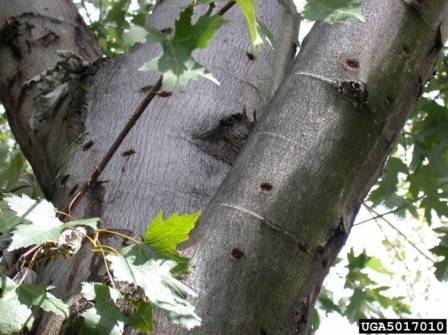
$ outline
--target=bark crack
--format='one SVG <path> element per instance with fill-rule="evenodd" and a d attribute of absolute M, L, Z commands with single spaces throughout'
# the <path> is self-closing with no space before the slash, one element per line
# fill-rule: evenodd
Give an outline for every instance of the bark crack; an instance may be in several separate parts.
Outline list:
<path fill-rule="evenodd" d="M 295 235 L 286 230 L 278 224 L 268 219 L 257 213 L 246 208 L 240 207 L 241 206 L 225 203 L 221 203 L 220 206 L 223 207 L 227 208 L 246 214 L 255 218 L 260 222 L 265 224 L 268 227 L 273 230 L 277 232 L 279 232 L 286 236 L 290 239 L 296 244 L 302 243 Z"/>

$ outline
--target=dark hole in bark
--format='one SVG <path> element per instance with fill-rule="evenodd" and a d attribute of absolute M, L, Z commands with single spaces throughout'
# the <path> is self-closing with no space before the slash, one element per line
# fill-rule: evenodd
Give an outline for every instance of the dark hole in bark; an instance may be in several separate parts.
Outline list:
<path fill-rule="evenodd" d="M 158 93 L 158 97 L 159 96 L 164 98 L 172 96 L 172 92 L 168 91 L 162 91 Z"/>
<path fill-rule="evenodd" d="M 260 332 L 259 335 L 268 335 L 266 331 L 264 329 L 260 328 Z"/>
<path fill-rule="evenodd" d="M 248 59 L 252 61 L 256 59 L 255 58 L 254 54 L 250 53 L 252 52 L 247 52 L 246 50 L 246 54 L 248 58 Z"/>
<path fill-rule="evenodd" d="M 393 97 L 389 95 L 386 97 L 386 102 L 387 104 L 391 104 L 393 101 Z"/>
<path fill-rule="evenodd" d="M 352 58 L 346 60 L 346 66 L 347 64 L 348 68 L 353 69 L 358 69 L 360 65 L 358 60 L 354 59 L 350 59 Z"/>
<path fill-rule="evenodd" d="M 322 264 L 323 268 L 327 268 L 328 264 L 328 262 L 325 258 L 322 262 Z"/>
<path fill-rule="evenodd" d="M 66 183 L 69 178 L 70 175 L 68 174 L 66 175 L 64 175 L 61 179 L 60 184 L 63 185 Z"/>
<path fill-rule="evenodd" d="M 401 54 L 404 56 L 408 56 L 410 53 L 410 48 L 407 44 L 403 44 L 401 48 Z"/>
<path fill-rule="evenodd" d="M 95 143 L 91 140 L 89 140 L 89 141 L 85 143 L 82 147 L 82 151 L 86 151 L 90 149 L 94 144 Z"/>
<path fill-rule="evenodd" d="M 299 241 L 298 246 L 299 250 L 305 253 L 307 252 L 307 247 L 304 243 L 300 242 Z"/>
<path fill-rule="evenodd" d="M 137 152 L 133 149 L 130 149 L 125 151 L 121 154 L 123 157 L 128 157 L 136 153 Z"/>
<path fill-rule="evenodd" d="M 256 121 L 251 121 L 243 109 L 243 112 L 227 116 L 223 118 L 209 130 L 197 133 L 192 135 L 192 139 L 195 145 L 205 153 L 225 162 L 232 165 L 255 125 Z"/>
<path fill-rule="evenodd" d="M 171 33 L 173 30 L 173 29 L 169 27 L 167 28 L 161 29 L 160 31 L 165 34 L 167 35 Z"/>
<path fill-rule="evenodd" d="M 260 182 L 260 187 L 262 191 L 268 192 L 272 190 L 273 188 L 272 184 L 268 182 L 262 182 L 261 184 Z"/>
<path fill-rule="evenodd" d="M 240 259 L 244 256 L 244 253 L 240 250 L 236 248 L 235 248 L 231 250 L 231 256 L 234 258 L 239 260 Z"/>
<path fill-rule="evenodd" d="M 322 255 L 324 251 L 324 248 L 322 246 L 318 246 L 316 249 L 316 252 L 320 255 Z"/>

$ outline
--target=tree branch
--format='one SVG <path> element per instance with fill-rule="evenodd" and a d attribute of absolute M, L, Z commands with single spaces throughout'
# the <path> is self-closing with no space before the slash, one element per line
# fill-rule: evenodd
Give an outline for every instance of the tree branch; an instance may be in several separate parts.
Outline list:
<path fill-rule="evenodd" d="M 430 195 L 426 194 L 423 194 L 415 199 L 403 205 L 397 207 L 389 211 L 382 213 L 375 212 L 378 214 L 368 219 L 363 220 L 353 225 L 357 226 L 370 221 L 383 218 L 385 216 L 395 213 L 412 205 L 417 202 L 426 198 Z M 448 185 L 448 181 L 439 185 L 437 188 L 440 188 L 445 186 Z M 368 205 L 363 204 L 366 206 Z"/>
<path fill-rule="evenodd" d="M 236 1 L 230 1 L 222 7 L 217 13 L 217 15 L 218 15 L 222 16 L 236 4 Z"/>
<path fill-rule="evenodd" d="M 161 75 L 157 82 L 145 96 L 139 104 L 130 118 L 124 127 L 96 167 L 87 180 L 82 186 L 79 192 L 76 193 L 70 201 L 66 209 L 64 209 L 62 216 L 71 216 L 71 211 L 88 191 L 97 183 L 99 177 L 118 149 L 130 131 L 144 112 L 147 106 L 151 103 L 155 96 L 159 95 L 159 91 L 162 85 L 163 78 Z"/>
<path fill-rule="evenodd" d="M 435 260 L 434 260 L 423 252 L 415 243 L 411 240 L 398 228 L 388 220 L 382 216 L 371 207 L 365 204 L 363 204 L 364 207 L 375 214 L 377 214 L 377 217 L 381 219 L 385 222 L 401 236 L 420 254 L 428 260 L 433 263 L 435 263 Z"/>

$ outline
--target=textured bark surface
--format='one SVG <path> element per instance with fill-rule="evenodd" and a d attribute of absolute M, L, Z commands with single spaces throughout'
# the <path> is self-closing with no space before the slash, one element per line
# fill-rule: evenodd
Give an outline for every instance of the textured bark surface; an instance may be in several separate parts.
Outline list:
<path fill-rule="evenodd" d="M 161 209 L 166 213 L 191 211 L 204 208 L 228 171 L 254 124 L 254 117 L 259 118 L 282 80 L 288 65 L 294 56 L 299 20 L 290 1 L 266 1 L 258 2 L 259 15 L 273 33 L 277 42 L 276 49 L 265 48 L 252 60 L 248 55 L 250 46 L 243 16 L 235 6 L 225 15 L 232 23 L 223 28 L 209 47 L 198 55 L 199 61 L 207 66 L 220 82 L 219 86 L 202 79 L 178 90 L 168 99 L 156 99 L 148 108 L 107 168 L 100 179 L 105 182 L 89 194 L 75 213 L 77 217 L 102 216 L 104 226 L 127 229 L 138 237 L 154 215 Z M 137 70 L 147 61 L 160 53 L 161 49 L 155 45 L 138 45 L 123 56 L 95 63 L 89 73 L 78 86 L 86 93 L 76 105 L 81 107 L 79 111 L 63 106 L 64 113 L 77 113 L 78 117 L 67 123 L 78 132 L 66 134 L 63 130 L 66 125 L 52 120 L 50 133 L 44 138 L 37 136 L 28 149 L 29 125 L 32 94 L 24 95 L 26 102 L 18 106 L 2 97 L 14 132 L 31 163 L 47 195 L 59 207 L 65 207 L 69 199 L 85 180 L 117 135 L 145 93 L 143 88 L 156 82 L 157 76 Z M 87 252 L 82 254 L 71 262 L 57 262 L 43 273 L 43 280 L 61 284 L 59 293 L 68 298 L 79 290 L 79 283 L 96 272 L 101 263 L 91 263 Z M 76 40 L 68 40 L 48 50 L 48 61 L 22 75 L 23 79 L 14 87 L 5 88 L 4 93 L 19 94 L 24 81 L 54 65 L 57 60 L 54 51 L 61 49 L 72 50 L 90 60 L 94 60 L 98 53 L 87 56 L 76 48 Z M 165 1 L 159 5 L 149 21 L 152 26 L 161 29 L 171 27 L 185 1 Z M 5 56 L 0 75 L 9 71 L 20 71 L 22 65 L 12 66 L 9 60 L 14 57 L 10 47 L 2 43 L 0 51 Z M 33 1 L 18 1 L 16 5 L 1 18 L 20 17 L 32 8 Z M 52 318 L 42 323 L 38 332 L 48 334 L 56 331 L 56 319 Z M 48 8 L 45 16 L 64 18 L 57 8 Z M 69 2 L 59 1 L 57 7 L 77 14 Z M 36 62 L 36 54 L 25 54 L 26 63 Z M 26 44 L 21 33 L 14 36 L 15 43 Z M 42 21 L 42 34 L 48 34 L 46 21 Z M 65 32 L 54 27 L 52 31 L 60 36 Z M 0 8 L 5 7 L 8 1 L 2 1 Z M 96 51 L 96 43 L 89 46 Z"/>
<path fill-rule="evenodd" d="M 380 173 L 395 136 L 402 126 L 412 106 L 422 91 L 422 86 L 430 77 L 442 44 L 440 26 L 446 18 L 448 5 L 446 1 L 425 2 L 420 13 L 400 1 L 369 0 L 364 5 L 365 23 L 352 20 L 330 26 L 323 24 L 316 25 L 308 36 L 298 56 L 272 102 L 251 135 L 247 144 L 203 215 L 186 252 L 193 256 L 196 266 L 188 281 L 200 294 L 197 303 L 204 324 L 194 334 L 306 334 L 311 308 L 323 279 L 345 240 L 362 200 Z M 364 102 L 362 98 L 367 92 L 369 98 Z M 176 334 L 165 329 L 163 333 Z"/>
<path fill-rule="evenodd" d="M 258 0 L 258 14 L 274 34 L 277 45 L 275 51 L 265 47 L 252 61 L 247 55 L 249 45 L 242 15 L 235 7 L 225 16 L 233 21 L 221 31 L 208 49 L 198 54 L 199 60 L 212 71 L 221 83 L 219 87 L 202 79 L 178 90 L 168 99 L 155 99 L 101 177 L 102 183 L 85 198 L 75 212 L 76 217 L 101 216 L 106 227 L 129 229 L 137 237 L 160 208 L 167 213 L 207 208 L 193 237 L 183 251 L 194 258 L 196 265 L 187 282 L 200 293 L 196 303 L 204 324 L 192 334 L 305 334 L 308 330 L 310 312 L 324 277 L 345 240 L 360 203 L 380 172 L 395 135 L 402 126 L 425 81 L 429 78 L 442 43 L 441 24 L 446 18 L 448 3 L 440 0 L 424 3 L 420 12 L 400 1 L 365 0 L 366 23 L 352 20 L 331 26 L 320 24 L 313 28 L 292 67 L 288 66 L 295 53 L 298 20 L 288 1 Z M 25 81 L 56 63 L 55 49 L 69 49 L 91 61 L 98 58 L 98 50 L 70 1 L 28 0 L 14 1 L 0 0 L 0 95 L 15 135 L 33 167 L 48 197 L 59 207 L 64 207 L 76 188 L 81 185 L 112 142 L 144 94 L 142 88 L 155 82 L 156 76 L 136 70 L 146 61 L 161 52 L 158 46 L 140 45 L 132 48 L 126 55 L 109 60 L 95 62 L 80 82 L 71 83 L 71 89 L 45 135 L 30 132 L 29 124 L 33 92 L 22 89 Z M 101 263 L 92 260 L 82 251 L 72 262 L 57 262 L 43 273 L 43 279 L 59 285 L 59 293 L 68 298 L 77 292 L 80 282 L 96 275 Z M 162 29 L 171 26 L 180 8 L 177 2 L 163 1 L 150 20 L 152 26 Z M 34 333 L 58 334 L 58 319 L 46 317 Z M 171 325 L 158 315 L 156 334 L 182 334 L 187 332 Z M 248 141 L 238 159 L 234 161 L 247 136 Z M 259 121 L 250 135 L 255 112 Z M 369 95 L 366 102 L 359 99 L 366 91 Z"/>
<path fill-rule="evenodd" d="M 31 106 L 34 94 L 33 89 L 24 87 L 25 82 L 42 72 L 52 67 L 60 60 L 56 53 L 59 49 L 72 51 L 90 61 L 96 60 L 100 54 L 96 41 L 88 30 L 74 5 L 69 0 L 51 1 L 18 1 L 0 0 L 0 95 L 1 101 L 5 108 L 13 132 L 23 151 L 33 167 L 40 183 L 47 196 L 51 196 L 54 185 L 54 179 L 62 162 L 68 160 L 61 153 L 62 149 L 78 135 L 71 131 L 72 124 L 62 123 L 60 119 L 56 120 L 53 125 L 59 135 L 47 136 L 52 138 L 43 138 L 36 132 L 32 132 L 29 125 L 31 114 Z M 76 128 L 82 128 L 84 115 L 79 115 Z"/>

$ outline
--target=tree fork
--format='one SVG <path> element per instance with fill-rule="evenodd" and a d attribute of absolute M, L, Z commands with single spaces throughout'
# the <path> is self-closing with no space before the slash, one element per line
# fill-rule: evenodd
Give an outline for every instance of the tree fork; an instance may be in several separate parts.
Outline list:
<path fill-rule="evenodd" d="M 266 47 L 258 53 L 256 59 L 248 59 L 249 42 L 243 14 L 234 9 L 227 13 L 232 23 L 224 27 L 210 47 L 199 55 L 221 82 L 220 88 L 204 80 L 191 83 L 160 104 L 155 100 L 151 105 L 155 112 L 145 114 L 122 144 L 133 156 L 115 155 L 102 175 L 103 184 L 91 190 L 73 214 L 79 217 L 102 215 L 108 227 L 125 227 L 138 235 L 147 224 L 148 220 L 161 209 L 168 213 L 174 211 L 191 211 L 204 207 L 231 166 L 197 148 L 193 135 L 215 127 L 219 122 L 234 114 L 247 110 L 250 116 L 255 112 L 260 116 L 286 73 L 287 67 L 294 54 L 299 20 L 290 1 L 275 2 L 259 0 L 257 10 L 278 41 L 275 51 Z M 159 53 L 157 46 L 140 45 L 132 48 L 127 54 L 99 64 L 97 72 L 85 80 L 87 87 L 85 111 L 81 120 L 85 125 L 80 142 L 68 147 L 64 154 L 56 155 L 53 150 L 63 148 L 67 141 L 65 134 L 58 134 L 59 124 L 54 124 L 55 131 L 46 142 L 59 144 L 48 151 L 44 144 L 34 141 L 25 153 L 32 163 L 46 194 L 61 209 L 85 180 L 113 141 L 127 116 L 142 98 L 142 88 L 156 79 L 152 74 L 136 71 L 142 64 Z M 95 264 L 91 264 L 82 251 L 80 255 L 70 262 L 59 262 L 42 272 L 45 281 L 57 282 L 61 295 L 67 298 L 76 294 L 80 282 L 95 271 Z M 74 24 L 69 14 L 66 22 L 51 27 L 58 37 L 50 49 L 39 49 L 49 61 L 41 63 L 30 54 L 28 64 L 36 63 L 24 77 L 24 81 L 53 66 L 56 61 L 53 51 L 61 49 L 71 50 L 81 55 L 70 42 L 85 43 L 84 38 L 70 40 L 71 34 L 64 35 L 56 28 Z M 10 5 L 7 1 L 0 2 L 1 12 L 9 17 L 32 11 L 53 18 L 52 4 L 58 12 L 58 21 L 64 22 L 65 6 L 72 6 L 70 1 L 42 2 L 17 1 L 17 5 L 3 12 L 3 7 Z M 10 123 L 22 147 L 28 145 L 29 131 L 27 127 L 32 97 L 27 95 L 21 109 L 25 111 L 19 121 L 12 118 L 19 114 L 15 106 L 4 102 L 9 114 Z M 161 3 L 150 20 L 153 27 L 161 29 L 171 26 L 186 0 L 175 4 Z M 56 333 L 60 323 L 56 318 L 47 318 L 40 323 L 36 333 Z M 11 70 L 4 65 L 13 64 L 12 69 L 19 71 L 24 64 L 8 63 L 12 53 L 4 44 L 0 49 L 3 56 L 0 68 L 6 72 Z M 25 35 L 19 34 L 19 42 L 26 46 Z M 4 96 L 17 91 L 1 90 Z M 225 57 L 233 59 L 228 63 L 222 62 Z M 38 37 L 46 35 L 50 31 L 42 31 Z M 127 199 L 119 199 L 124 195 L 132 196 Z M 162 325 L 164 318 L 155 321 Z M 92 61 L 97 57 L 83 57 Z M 51 10 L 44 9 L 46 2 Z"/>

